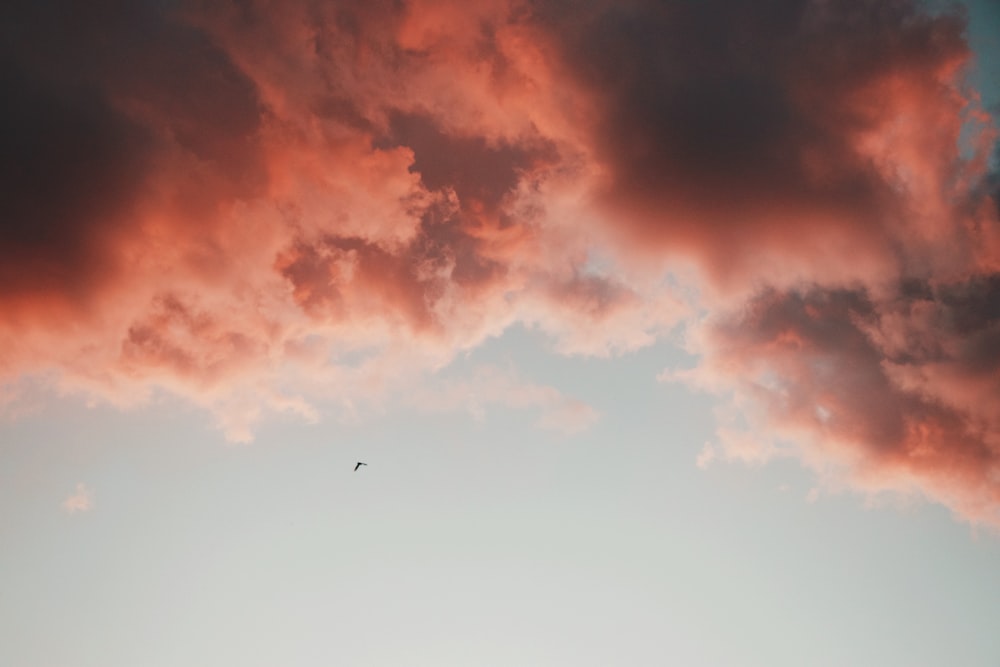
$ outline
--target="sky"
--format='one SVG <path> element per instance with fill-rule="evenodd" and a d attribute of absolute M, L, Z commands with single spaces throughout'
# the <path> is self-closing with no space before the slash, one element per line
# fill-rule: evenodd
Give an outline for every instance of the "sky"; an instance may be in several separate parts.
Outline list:
<path fill-rule="evenodd" d="M 16 667 L 499 666 L 996 666 L 1000 660 L 1000 57 L 1000 6 L 990 0 L 954 4 L 908 0 L 285 0 L 10 1 L 0 8 L 0 621 L 0 664 Z"/>

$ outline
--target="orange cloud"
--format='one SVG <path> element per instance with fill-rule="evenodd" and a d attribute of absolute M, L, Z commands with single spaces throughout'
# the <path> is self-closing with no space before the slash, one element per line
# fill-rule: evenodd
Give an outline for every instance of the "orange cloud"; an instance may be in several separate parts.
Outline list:
<path fill-rule="evenodd" d="M 974 521 L 1000 525 L 1000 387 L 995 378 L 1000 359 L 1000 329 L 995 306 L 999 294 L 997 277 L 944 286 L 906 285 L 893 295 L 877 299 L 863 289 L 765 293 L 751 301 L 740 313 L 719 318 L 704 329 L 699 344 L 705 362 L 693 371 L 672 376 L 725 396 L 731 408 L 718 433 L 722 452 L 729 459 L 760 460 L 776 456 L 797 456 L 834 479 L 848 480 L 871 492 L 916 490 Z"/>
<path fill-rule="evenodd" d="M 970 58 L 959 16 L 926 16 L 910 3 L 843 2 L 592 3 L 551 37 L 553 51 L 596 109 L 591 147 L 604 175 L 593 191 L 605 217 L 617 226 L 619 256 L 695 267 L 705 319 L 690 323 L 692 350 L 702 357 L 696 370 L 663 376 L 683 378 L 722 395 L 718 447 L 710 445 L 699 460 L 706 466 L 713 456 L 754 462 L 781 454 L 799 456 L 819 470 L 872 490 L 917 490 L 972 520 L 1000 524 L 1000 422 L 997 365 L 997 234 L 1000 229 L 996 198 L 989 195 L 988 155 L 998 136 L 962 79 Z"/>
<path fill-rule="evenodd" d="M 749 459 L 793 450 L 821 469 L 835 465 L 874 488 L 913 485 L 971 518 L 988 518 L 997 506 L 993 462 L 998 430 L 993 367 L 995 277 L 1000 270 L 1000 225 L 988 159 L 997 134 L 962 79 L 971 59 L 960 15 L 927 15 L 909 0 L 590 1 L 570 12 L 557 0 L 362 2 L 225 2 L 44 4 L 15 0 L 2 10 L 12 38 L 0 47 L 0 74 L 10 101 L 0 113 L 0 166 L 7 214 L 0 227 L 0 373 L 9 387 L 23 377 L 47 378 L 55 388 L 131 405 L 164 391 L 211 410 L 229 439 L 246 442 L 268 412 L 291 412 L 307 419 L 395 399 L 447 366 L 455 356 L 518 323 L 547 333 L 561 354 L 612 355 L 650 345 L 685 320 L 701 364 L 691 377 L 733 400 L 713 456 Z M 593 421 L 591 409 L 520 379 L 488 402 L 543 410 L 542 424 L 572 428 Z"/>

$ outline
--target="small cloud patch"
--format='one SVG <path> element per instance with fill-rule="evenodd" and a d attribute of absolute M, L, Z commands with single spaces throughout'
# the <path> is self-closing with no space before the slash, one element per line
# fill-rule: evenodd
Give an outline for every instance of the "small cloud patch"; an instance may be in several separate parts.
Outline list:
<path fill-rule="evenodd" d="M 91 510 L 94 504 L 93 499 L 93 492 L 82 483 L 77 483 L 75 492 L 64 500 L 61 507 L 70 514 L 75 514 L 79 512 L 86 512 Z"/>

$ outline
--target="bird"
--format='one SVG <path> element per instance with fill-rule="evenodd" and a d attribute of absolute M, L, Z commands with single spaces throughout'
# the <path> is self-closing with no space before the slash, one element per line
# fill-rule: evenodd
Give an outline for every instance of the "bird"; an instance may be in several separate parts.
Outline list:
<path fill-rule="evenodd" d="M 367 466 L 367 463 L 361 462 L 357 462 L 355 467 L 354 469 L 355 473 L 360 467 L 361 466 Z"/>

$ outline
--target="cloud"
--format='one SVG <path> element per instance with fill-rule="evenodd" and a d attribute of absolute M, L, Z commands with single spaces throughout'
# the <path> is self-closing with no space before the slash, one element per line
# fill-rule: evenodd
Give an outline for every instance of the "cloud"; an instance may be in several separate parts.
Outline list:
<path fill-rule="evenodd" d="M 11 213 L 3 221 L 3 270 L 0 370 L 8 379 L 48 371 L 59 390 L 93 394 L 127 407 L 166 390 L 212 410 L 229 438 L 245 442 L 266 413 L 291 410 L 315 418 L 321 405 L 371 400 L 386 385 L 388 359 L 396 361 L 400 378 L 437 371 L 454 356 L 519 321 L 541 328 L 576 352 L 647 345 L 678 318 L 667 297 L 647 303 L 644 282 L 587 269 L 587 237 L 547 222 L 546 193 L 574 180 L 561 155 L 563 138 L 542 134 L 543 119 L 522 99 L 535 85 L 506 54 L 523 59 L 517 29 L 505 34 L 506 2 L 474 9 L 448 3 L 406 8 L 366 3 L 290 2 L 278 15 L 265 3 L 123 3 L 110 1 L 80 9 L 70 2 L 9 4 L 3 12 L 15 38 L 4 44 L 0 65 L 12 100 L 2 120 L 4 189 Z M 492 33 L 443 41 L 420 11 L 466 25 L 499 20 Z M 511 100 L 510 114 L 482 117 L 501 93 Z M 608 337 L 578 334 L 606 324 Z"/>
<path fill-rule="evenodd" d="M 816 288 L 801 292 L 769 292 L 756 297 L 741 313 L 718 319 L 703 331 L 704 364 L 683 376 L 692 383 L 725 396 L 733 410 L 718 434 L 727 458 L 749 460 L 779 456 L 798 456 L 825 474 L 847 479 L 868 492 L 918 490 L 972 520 L 993 523 L 1000 521 L 1000 386 L 997 382 L 1000 314 L 995 312 L 1000 281 L 995 275 L 951 284 L 905 284 L 895 292 L 875 297 L 865 289 L 835 290 Z"/>
<path fill-rule="evenodd" d="M 90 511 L 94 505 L 92 491 L 82 483 L 77 484 L 75 493 L 66 498 L 62 504 L 62 508 L 70 514 Z"/>
<path fill-rule="evenodd" d="M 956 182 L 975 177 L 994 135 L 987 131 L 972 141 L 979 157 L 965 165 L 956 150 L 963 124 L 974 112 L 959 73 L 970 57 L 960 17 L 923 15 L 912 2 L 738 1 L 701 3 L 595 2 L 564 22 L 557 3 L 550 3 L 551 42 L 566 71 L 588 94 L 592 117 L 592 149 L 605 174 L 598 194 L 635 252 L 694 258 L 709 286 L 731 292 L 816 281 L 825 283 L 894 278 L 901 262 L 971 261 L 968 239 L 956 238 L 952 210 Z M 944 241 L 957 243 L 954 251 L 942 250 Z"/>
<path fill-rule="evenodd" d="M 489 365 L 484 365 L 476 368 L 469 378 L 445 379 L 419 387 L 406 399 L 408 403 L 421 410 L 431 412 L 463 410 L 477 419 L 485 418 L 488 406 L 498 405 L 516 409 L 534 409 L 541 413 L 535 424 L 545 429 L 569 435 L 586 430 L 598 420 L 600 415 L 596 409 L 580 400 L 565 396 L 554 387 L 533 383 L 522 379 L 516 371 Z"/>
<path fill-rule="evenodd" d="M 706 443 L 696 458 L 696 466 L 702 469 L 707 469 L 717 457 L 715 447 L 710 443 Z"/>
<path fill-rule="evenodd" d="M 994 356 L 1000 316 L 996 311 L 1000 226 L 987 159 L 998 135 L 961 74 L 970 60 L 961 16 L 923 14 L 915 3 L 834 2 L 591 3 L 550 39 L 555 54 L 590 98 L 593 156 L 604 166 L 595 201 L 617 225 L 621 256 L 694 265 L 703 319 L 689 321 L 689 343 L 701 362 L 690 372 L 666 371 L 660 379 L 685 379 L 722 397 L 717 441 L 700 455 L 755 463 L 779 455 L 800 457 L 823 477 L 845 479 L 861 490 L 919 492 L 972 521 L 1000 524 L 1000 418 Z M 547 20 L 560 23 L 555 4 Z"/>
<path fill-rule="evenodd" d="M 5 215 L 0 226 L 0 373 L 7 387 L 26 380 L 128 407 L 168 392 L 209 410 L 230 440 L 249 441 L 258 422 L 277 412 L 312 419 L 405 401 L 412 387 L 439 387 L 454 358 L 518 323 L 545 332 L 558 354 L 610 356 L 627 353 L 684 330 L 699 363 L 682 377 L 721 396 L 719 442 L 705 450 L 717 458 L 760 461 L 776 455 L 798 456 L 825 476 L 837 473 L 864 489 L 915 489 L 977 522 L 997 520 L 996 304 L 1000 257 L 996 175 L 989 172 L 997 131 L 964 77 L 972 61 L 960 13 L 929 14 L 909 0 L 588 1 L 534 0 L 367 2 L 201 2 L 15 2 L 1 9 L 0 77 L 9 102 L 0 113 L 0 175 Z M 594 422 L 595 412 L 556 391 L 503 375 L 464 377 L 498 404 L 541 411 L 540 426 L 572 430 Z M 468 406 L 445 386 L 436 400 L 457 410 Z"/>

